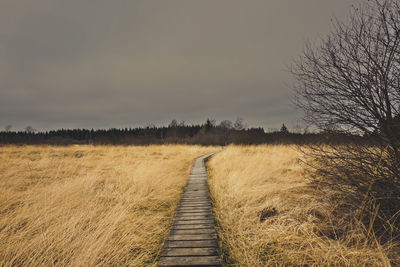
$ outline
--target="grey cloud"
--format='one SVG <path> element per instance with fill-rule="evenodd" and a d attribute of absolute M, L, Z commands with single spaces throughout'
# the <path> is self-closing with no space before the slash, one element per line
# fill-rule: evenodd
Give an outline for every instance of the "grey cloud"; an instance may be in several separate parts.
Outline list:
<path fill-rule="evenodd" d="M 41 129 L 52 129 L 60 127 L 120 127 L 144 125 L 148 123 L 165 124 L 174 118 L 191 122 L 202 122 L 208 117 L 233 119 L 237 116 L 244 117 L 250 126 L 279 127 L 282 121 L 293 123 L 300 118 L 290 103 L 291 90 L 289 86 L 291 78 L 285 67 L 301 52 L 305 40 L 312 39 L 329 31 L 330 16 L 345 17 L 351 4 L 363 0 L 302 0 L 252 0 L 248 1 L 230 0 L 206 0 L 196 1 L 178 0 L 160 1 L 56 0 L 2 0 L 0 4 L 0 125 L 12 124 L 21 129 L 28 124 Z"/>

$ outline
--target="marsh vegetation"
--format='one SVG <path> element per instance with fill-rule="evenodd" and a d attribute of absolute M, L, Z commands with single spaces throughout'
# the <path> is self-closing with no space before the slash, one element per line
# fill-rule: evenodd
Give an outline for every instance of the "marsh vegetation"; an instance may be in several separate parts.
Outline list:
<path fill-rule="evenodd" d="M 319 173 L 303 163 L 306 159 L 296 146 L 278 145 L 262 145 L 260 146 L 230 146 L 214 156 L 208 163 L 211 195 L 215 205 L 215 213 L 218 224 L 217 229 L 221 244 L 221 253 L 226 264 L 238 266 L 389 266 L 399 264 L 399 246 L 392 239 L 382 242 L 373 230 L 374 218 L 369 216 L 371 220 L 369 224 L 363 224 L 359 212 L 361 203 L 353 201 L 351 192 L 345 197 L 333 187 L 320 186 L 314 182 Z"/>
<path fill-rule="evenodd" d="M 103 266 L 107 265 L 120 266 L 154 266 L 169 227 L 194 158 L 210 152 L 213 148 L 194 146 L 136 146 L 132 147 L 114 146 L 73 146 L 65 147 L 43 146 L 10 146 L 0 147 L 0 266 Z"/>

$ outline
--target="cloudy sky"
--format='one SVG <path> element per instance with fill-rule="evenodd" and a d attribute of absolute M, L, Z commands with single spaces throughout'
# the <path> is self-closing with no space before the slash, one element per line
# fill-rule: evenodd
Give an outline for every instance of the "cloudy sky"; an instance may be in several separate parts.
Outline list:
<path fill-rule="evenodd" d="M 139 1 L 128 0 L 0 0 L 0 129 L 11 123 L 15 131 L 29 125 L 40 130 L 62 128 L 97 128 L 143 126 L 151 124 L 166 125 L 173 119 L 196 123 L 205 121 L 209 117 L 219 120 L 243 117 L 249 126 L 261 126 L 267 128 L 278 128 L 283 121 L 290 127 L 294 126 L 301 117 L 291 104 L 291 77 L 287 70 L 293 59 L 301 53 L 306 40 L 314 40 L 330 31 L 330 17 L 345 18 L 351 5 L 363 0 L 146 0 Z"/>

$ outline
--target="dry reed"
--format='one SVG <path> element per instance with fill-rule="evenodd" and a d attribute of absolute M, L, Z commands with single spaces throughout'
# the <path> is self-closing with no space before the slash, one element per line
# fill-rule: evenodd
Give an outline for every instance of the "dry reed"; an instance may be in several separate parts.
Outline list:
<path fill-rule="evenodd" d="M 221 152 L 215 155 L 208 163 L 209 181 L 212 197 L 215 204 L 215 211 L 224 261 L 227 265 L 250 266 L 390 266 L 388 255 L 390 251 L 390 246 L 383 247 L 359 225 L 352 222 L 339 222 L 341 217 L 336 214 L 339 203 L 330 203 L 329 191 L 322 192 L 311 186 L 304 178 L 306 169 L 300 162 L 301 156 L 295 146 L 271 145 L 260 146 L 229 146 Z M 342 233 L 337 225 L 348 225 Z"/>
<path fill-rule="evenodd" d="M 0 266 L 58 266 L 62 265 L 81 266 L 107 265 L 120 266 L 153 266 L 168 230 L 169 226 L 194 158 L 214 150 L 214 148 L 195 146 L 166 145 L 162 146 L 75 146 L 63 147 L 45 146 L 4 146 L 0 148 Z"/>

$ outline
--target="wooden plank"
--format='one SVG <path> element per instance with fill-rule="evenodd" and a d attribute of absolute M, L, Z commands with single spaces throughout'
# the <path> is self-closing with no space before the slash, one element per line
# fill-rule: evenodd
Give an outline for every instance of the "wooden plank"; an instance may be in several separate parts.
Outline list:
<path fill-rule="evenodd" d="M 200 194 L 200 193 L 208 196 L 208 193 L 210 193 L 203 188 L 200 188 L 204 186 L 193 186 L 192 188 L 188 188 L 188 191 L 184 191 L 183 194 L 189 194 L 187 193 L 196 194 Z"/>
<path fill-rule="evenodd" d="M 195 221 L 202 221 L 209 220 L 213 222 L 214 222 L 213 217 L 214 216 L 189 216 L 185 217 L 175 217 L 174 222 L 182 222 L 182 223 L 186 221 L 186 222 Z"/>
<path fill-rule="evenodd" d="M 212 224 L 182 224 L 180 225 L 174 225 L 172 226 L 172 230 L 177 230 L 194 229 L 214 229 L 214 225 Z"/>
<path fill-rule="evenodd" d="M 182 197 L 181 203 L 192 202 L 205 202 L 209 204 L 211 204 L 209 198 L 210 197 L 191 197 L 187 196 L 183 198 Z"/>
<path fill-rule="evenodd" d="M 216 247 L 210 247 L 208 248 L 167 248 L 162 252 L 161 256 L 216 256 L 218 255 Z"/>
<path fill-rule="evenodd" d="M 200 198 L 208 200 L 210 199 L 209 196 L 208 192 L 206 193 L 200 193 L 202 194 L 196 193 L 190 193 L 184 192 L 181 197 L 181 199 L 185 200 L 186 199 L 195 199 Z"/>
<path fill-rule="evenodd" d="M 178 207 L 178 209 L 183 208 L 206 208 L 212 210 L 212 207 L 210 203 L 205 202 L 201 201 L 203 202 L 185 202 L 181 203 Z"/>
<path fill-rule="evenodd" d="M 167 241 L 165 247 L 168 248 L 192 248 L 211 247 L 215 247 L 215 249 L 218 245 L 217 240 L 194 240 L 190 241 Z"/>
<path fill-rule="evenodd" d="M 208 200 L 210 199 L 209 196 L 208 192 L 203 194 L 202 192 L 202 194 L 196 193 L 186 193 L 184 192 L 181 197 L 182 200 L 189 199 L 196 199 L 200 198 Z"/>
<path fill-rule="evenodd" d="M 182 196 L 182 201 L 188 200 L 192 201 L 196 200 L 200 200 L 209 201 L 209 199 L 208 195 L 193 195 L 187 194 Z"/>
<path fill-rule="evenodd" d="M 208 211 L 212 212 L 212 208 L 208 206 L 209 207 L 205 206 L 191 206 L 193 207 L 187 206 L 183 206 L 178 208 L 177 213 L 183 211 L 181 212 L 190 211 L 194 211 L 192 212 L 201 211 Z"/>
<path fill-rule="evenodd" d="M 204 199 L 199 199 L 201 200 L 184 200 L 180 202 L 180 205 L 184 205 L 184 204 L 188 205 L 189 204 L 193 205 L 198 204 L 204 204 L 210 206 L 211 206 L 211 204 L 208 200 Z"/>
<path fill-rule="evenodd" d="M 199 234 L 195 235 L 174 235 L 168 236 L 167 240 L 176 241 L 182 241 L 201 240 L 214 240 L 217 238 L 216 234 Z"/>
<path fill-rule="evenodd" d="M 199 207 L 188 207 L 186 208 L 180 208 L 176 211 L 176 215 L 180 214 L 181 213 L 207 213 L 212 214 L 212 209 L 210 208 L 203 208 L 201 206 L 199 210 Z"/>
<path fill-rule="evenodd" d="M 218 256 L 194 256 L 190 257 L 161 257 L 160 261 L 159 266 L 221 266 L 221 264 L 220 260 Z"/>
<path fill-rule="evenodd" d="M 184 211 L 191 210 L 195 210 L 193 211 L 200 210 L 212 211 L 212 207 L 207 205 L 194 205 L 196 206 L 190 205 L 182 205 L 182 207 L 181 205 L 177 211 L 178 212 L 180 210 Z"/>
<path fill-rule="evenodd" d="M 192 201 L 208 201 L 206 202 L 210 203 L 210 199 L 208 195 L 207 196 L 193 195 L 183 195 L 181 199 L 181 202 Z"/>
<path fill-rule="evenodd" d="M 180 206 L 176 212 L 176 213 L 180 213 L 180 212 L 184 213 L 188 213 L 192 212 L 196 213 L 201 212 L 207 212 L 212 213 L 212 208 L 210 207 L 196 206 L 192 207 L 186 206 L 182 206 L 181 208 Z"/>
<path fill-rule="evenodd" d="M 198 211 L 188 210 L 180 210 L 174 215 L 177 217 L 182 216 L 186 216 L 191 215 L 198 216 L 202 215 L 211 216 L 213 215 L 211 211 L 212 210 L 202 210 Z"/>
<path fill-rule="evenodd" d="M 175 219 L 174 224 L 178 225 L 183 224 L 214 224 L 214 220 L 212 219 L 198 219 L 196 220 L 176 220 Z"/>
<path fill-rule="evenodd" d="M 211 218 L 213 217 L 213 213 L 210 211 L 204 211 L 202 212 L 182 212 L 176 213 L 175 217 L 178 218 L 184 218 L 189 217 L 196 216 L 196 218 L 199 218 L 199 216 L 203 216 L 200 218 Z"/>
<path fill-rule="evenodd" d="M 193 209 L 197 208 L 208 209 L 212 210 L 212 206 L 211 205 L 207 203 L 200 202 L 198 203 L 181 203 L 178 208 L 190 209 L 194 208 Z"/>
<path fill-rule="evenodd" d="M 180 203 L 195 202 L 204 202 L 210 204 L 211 204 L 210 199 L 209 201 L 209 197 L 191 197 L 187 196 L 187 197 L 182 198 L 180 202 Z"/>
<path fill-rule="evenodd" d="M 173 229 L 171 232 L 172 235 L 189 235 L 206 234 L 216 234 L 216 233 L 215 229 L 211 228 L 207 229 Z"/>
<path fill-rule="evenodd" d="M 196 216 L 198 217 L 193 216 L 187 217 L 175 217 L 174 221 L 172 222 L 177 223 L 184 224 L 185 222 L 202 221 L 207 221 L 207 219 L 210 223 L 214 223 L 213 216 Z"/>
<path fill-rule="evenodd" d="M 190 205 L 197 206 L 195 205 L 199 206 L 202 205 L 210 207 L 212 207 L 211 203 L 209 201 L 203 200 L 197 200 L 195 201 L 183 201 L 177 206 L 179 207 L 185 205 Z"/>
<path fill-rule="evenodd" d="M 178 207 L 187 206 L 203 206 L 210 207 L 211 209 L 212 205 L 209 202 L 205 201 L 189 201 L 185 202 L 181 202 Z"/>
<path fill-rule="evenodd" d="M 179 215 L 175 216 L 175 219 L 178 220 L 189 220 L 208 219 L 213 217 L 212 214 L 208 214 L 210 215 Z"/>
<path fill-rule="evenodd" d="M 184 200 L 186 199 L 193 200 L 198 199 L 209 200 L 209 198 L 208 194 L 192 193 L 185 193 L 182 195 L 182 199 Z"/>
<path fill-rule="evenodd" d="M 200 212 L 211 212 L 212 214 L 212 210 L 211 207 L 203 206 L 183 206 L 179 208 L 180 209 L 176 211 L 176 213 L 183 212 L 191 212 L 191 211 L 195 212 L 199 211 Z"/>
<path fill-rule="evenodd" d="M 207 192 L 198 193 L 196 190 L 196 192 L 190 191 L 192 192 L 184 192 L 181 197 L 182 200 L 183 198 L 183 200 L 187 198 L 192 199 L 201 198 L 209 200 L 210 199 L 209 197 L 209 193 Z"/>
<path fill-rule="evenodd" d="M 177 211 L 177 213 L 181 211 L 183 212 L 188 211 L 195 211 L 193 212 L 200 211 L 207 211 L 212 212 L 212 208 L 209 206 L 181 206 Z"/>
<path fill-rule="evenodd" d="M 190 188 L 186 189 L 183 191 L 183 195 L 181 196 L 184 196 L 186 194 L 190 194 L 194 195 L 199 194 L 203 195 L 208 196 L 209 191 L 204 188 L 202 190 L 201 188 L 199 189 L 200 186 L 193 186 L 193 187 L 191 190 Z M 200 187 L 204 187 L 206 186 L 202 186 Z"/>
<path fill-rule="evenodd" d="M 212 211 L 212 206 L 208 203 L 198 202 L 200 203 L 182 203 L 182 204 L 178 206 L 178 210 L 183 208 L 186 209 L 206 209 Z"/>
<path fill-rule="evenodd" d="M 209 194 L 209 191 L 206 189 L 205 188 L 201 189 L 201 188 L 199 190 L 199 186 L 195 186 L 197 187 L 189 190 L 188 189 L 184 189 L 182 196 L 184 196 L 186 194 L 200 194 L 200 193 L 206 196 L 210 195 Z M 204 186 L 200 186 L 202 187 Z"/>
<path fill-rule="evenodd" d="M 180 203 L 192 203 L 197 202 L 206 203 L 210 205 L 211 205 L 210 201 L 208 197 L 204 197 L 198 198 L 200 197 L 194 198 L 186 197 L 182 199 Z"/>
<path fill-rule="evenodd" d="M 209 196 L 208 194 L 202 195 L 185 194 L 183 194 L 181 198 L 183 201 L 186 200 L 199 200 L 197 199 L 208 200 L 209 202 Z"/>
<path fill-rule="evenodd" d="M 188 206 L 182 205 L 184 206 L 179 207 L 177 211 L 177 212 L 182 211 L 190 210 L 197 211 L 202 211 L 200 210 L 208 211 L 212 211 L 212 209 L 210 205 L 206 206 Z"/>
<path fill-rule="evenodd" d="M 210 200 L 209 202 L 209 198 L 204 198 L 206 197 L 197 198 L 199 197 L 195 198 L 185 197 L 185 199 L 184 197 L 180 203 L 182 204 L 187 203 L 194 203 L 198 202 L 201 203 L 205 203 L 211 205 Z"/>
<path fill-rule="evenodd" d="M 177 212 L 182 211 L 186 211 L 190 210 L 195 211 L 202 211 L 200 210 L 208 211 L 212 211 L 212 207 L 211 206 L 201 205 L 194 206 L 186 205 L 182 205 L 184 206 L 180 206 L 178 210 L 177 211 Z"/>

